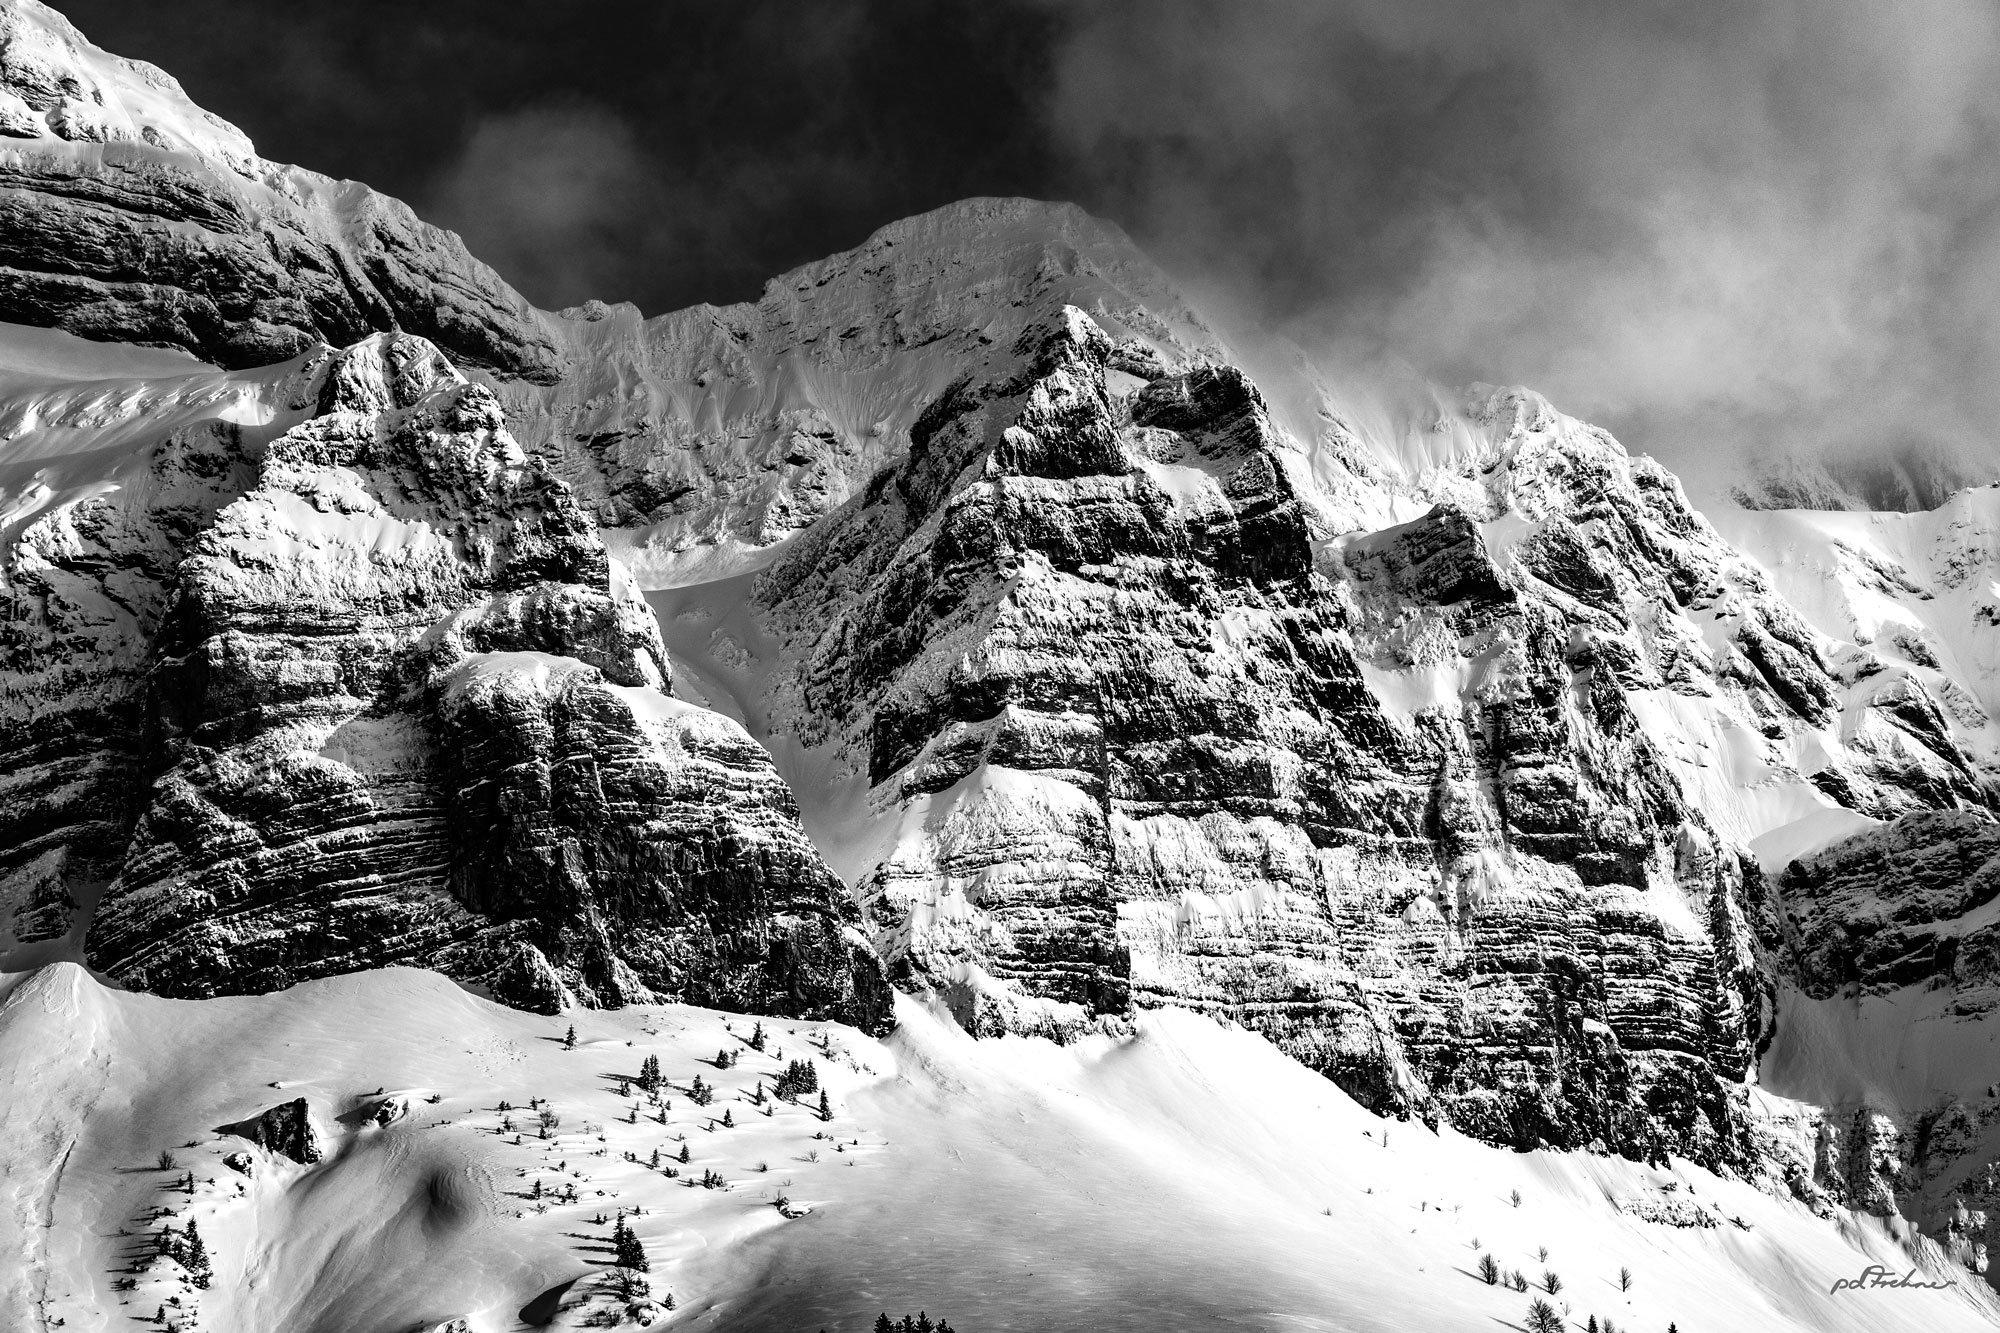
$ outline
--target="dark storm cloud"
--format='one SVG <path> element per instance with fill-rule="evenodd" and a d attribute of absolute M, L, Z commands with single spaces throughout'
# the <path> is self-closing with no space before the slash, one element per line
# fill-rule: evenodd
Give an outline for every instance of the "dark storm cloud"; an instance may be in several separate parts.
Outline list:
<path fill-rule="evenodd" d="M 2000 287 L 1999 35 L 1986 0 L 1682 3 L 1501 0 L 826 0 L 654 3 L 272 6 L 251 0 L 91 1 L 66 10 L 100 44 L 172 69 L 198 100 L 245 126 L 268 154 L 371 182 L 456 230 L 541 305 L 630 298 L 648 310 L 749 296 L 781 269 L 855 243 L 881 223 L 972 193 L 1068 197 L 1121 222 L 1173 270 L 1242 317 L 1285 329 L 1330 362 L 1353 368 L 1405 363 L 1439 379 L 1524 381 L 1678 463 L 1751 444 L 1870 449 L 1931 440 L 1990 455 Z"/>
<path fill-rule="evenodd" d="M 262 0 L 81 0 L 59 6 L 97 44 L 169 69 L 199 103 L 244 127 L 266 155 L 359 180 L 409 201 L 427 218 L 456 230 L 539 304 L 558 307 L 592 297 L 632 300 L 651 313 L 699 301 L 752 298 L 776 272 L 858 243 L 882 223 L 971 194 L 1048 191 L 1055 159 L 1038 117 L 1057 19 L 1037 6 L 960 0 L 581 0 L 577 3 L 361 0 L 335 5 L 277 6 Z"/>
<path fill-rule="evenodd" d="M 1352 365 L 1392 355 L 1445 378 L 1527 381 L 1571 409 L 1606 416 L 1673 456 L 1747 440 L 1842 445 L 1926 434 L 1990 451 L 2000 246 L 1994 223 L 1996 111 L 2000 111 L 1995 12 L 1987 3 L 1639 3 L 1350 0 L 1232 3 L 1156 2 L 1095 7 L 1063 47 L 1049 121 L 1102 208 L 1124 217 L 1173 268 L 1220 278 L 1254 313 L 1285 323 L 1312 347 Z"/>

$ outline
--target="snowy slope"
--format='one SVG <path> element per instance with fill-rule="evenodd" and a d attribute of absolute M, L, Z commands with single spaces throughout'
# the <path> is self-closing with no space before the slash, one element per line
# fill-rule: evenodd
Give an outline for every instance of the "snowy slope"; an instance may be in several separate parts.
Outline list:
<path fill-rule="evenodd" d="M 1710 518 L 1732 543 L 1762 564 L 1788 602 L 1825 634 L 1869 647 L 1930 683 L 1950 712 L 1956 737 L 1990 755 L 2000 749 L 2000 731 L 1991 720 L 2000 714 L 2000 486 L 1963 490 L 1934 510 L 1913 512 L 1756 511 L 1718 505 Z"/>
<path fill-rule="evenodd" d="M 598 1294 L 607 1217 L 628 1209 L 650 1256 L 656 1328 L 864 1330 L 878 1311 L 926 1310 L 970 1330 L 1241 1327 L 1377 1331 L 1518 1323 L 1531 1298 L 1475 1278 L 1480 1253 L 1533 1277 L 1555 1270 L 1574 1320 L 1593 1314 L 1633 1329 L 1929 1333 L 1994 1326 L 1992 1299 L 1870 1220 L 1844 1227 L 1684 1164 L 1658 1169 L 1582 1155 L 1509 1153 L 1369 1115 L 1255 1038 L 1176 1011 L 1148 1015 L 1129 1039 L 1094 1038 L 1064 1049 L 1030 1038 L 975 1043 L 908 1000 L 886 1045 L 834 1026 L 767 1023 L 767 1051 L 750 1051 L 748 1019 L 667 1005 L 576 1016 L 577 1049 L 561 1044 L 564 1023 L 494 1007 L 427 973 L 390 969 L 268 996 L 190 1004 L 110 991 L 63 965 L 9 978 L 0 1010 L 0 1064 L 14 1093 L 0 1109 L 0 1130 L 17 1153 L 0 1214 L 1 1300 L 68 1330 L 121 1329 L 173 1298 L 169 1316 L 208 1330 L 402 1330 L 463 1316 L 480 1333 L 521 1327 L 516 1313 L 537 1295 L 577 1277 L 557 1326 L 572 1327 L 609 1303 Z M 328 1152 L 304 1167 L 216 1129 L 293 1097 L 305 1097 Z M 206 1293 L 178 1284 L 172 1259 L 141 1265 L 161 1209 L 178 1230 L 197 1219 L 218 1275 Z M 832 1120 L 781 1102 L 767 1119 L 744 1094 L 793 1059 L 811 1058 L 829 1091 Z M 1833 1282 L 1872 1265 L 1937 1272 L 1946 1289 L 1830 1293 Z M 666 1124 L 616 1085 L 651 1053 L 663 1064 Z M 546 1097 L 562 1122 L 545 1142 L 528 1111 L 512 1114 L 523 1140 L 500 1131 L 502 1098 L 519 1106 Z M 580 1202 L 537 1209 L 533 1184 L 576 1185 Z M 685 1140 L 692 1159 L 678 1180 L 646 1165 L 657 1146 L 668 1166 Z M 721 1092 L 700 1109 L 683 1092 L 697 1073 Z M 240 1150 L 253 1161 L 247 1179 L 220 1159 Z M 706 1169 L 726 1177 L 726 1189 L 689 1186 Z M 742 1053 L 727 1071 L 713 1066 L 718 1049 Z M 172 1186 L 181 1171 L 194 1172 L 192 1197 Z"/>

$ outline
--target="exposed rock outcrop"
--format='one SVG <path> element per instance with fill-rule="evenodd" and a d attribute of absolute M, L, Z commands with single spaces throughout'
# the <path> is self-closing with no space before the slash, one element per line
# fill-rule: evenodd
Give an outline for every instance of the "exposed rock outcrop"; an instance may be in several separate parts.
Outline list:
<path fill-rule="evenodd" d="M 779 708 L 807 741 L 842 736 L 907 830 L 860 890 L 881 945 L 911 979 L 945 992 L 971 1027 L 1062 1028 L 1139 1003 L 1209 1007 L 1255 1027 L 1371 1105 L 1453 1121 L 1488 1138 L 1728 1159 L 1744 1151 L 1727 1088 L 1747 1068 L 1766 1005 L 1753 939 L 1767 912 L 1758 877 L 1721 845 L 1627 699 L 1691 665 L 1686 635 L 1649 635 L 1657 609 L 1725 590 L 1696 560 L 1703 530 L 1665 475 L 1632 462 L 1601 436 L 1575 437 L 1531 399 L 1500 397 L 1487 407 L 1510 454 L 1493 493 L 1445 504 L 1316 564 L 1309 516 L 1260 396 L 1235 369 L 1199 365 L 1118 395 L 1106 383 L 1115 344 L 1074 309 L 993 354 L 917 419 L 909 458 L 788 550 L 759 583 L 759 597 L 797 652 Z M 1772 647 L 1738 686 L 1774 715 L 1793 707 L 1770 677 L 1796 670 L 1798 698 L 1816 709 L 1822 681 Z M 1501 566 L 1481 525 L 1532 504 L 1542 521 Z M 1384 678 L 1434 673 L 1467 683 L 1413 713 L 1383 704 L 1405 690 Z M 1740 632 L 1782 643 L 1753 604 Z"/>
<path fill-rule="evenodd" d="M 1790 950 L 1788 972 L 1808 995 L 1823 998 L 1840 992 L 1879 994 L 1914 985 L 1951 990 L 1963 1012 L 1989 1011 L 2000 1005 L 2000 826 L 1984 811 L 1933 811 L 1907 815 L 1891 824 L 1845 839 L 1827 850 L 1793 861 L 1779 883 Z"/>
<path fill-rule="evenodd" d="M 548 382 L 560 373 L 554 345 L 527 302 L 466 250 L 456 236 L 420 221 L 407 206 L 359 185 L 264 161 L 243 133 L 190 102 L 174 79 L 151 66 L 93 48 L 63 17 L 34 0 L 8 0 L 0 9 L 0 320 L 65 329 L 89 338 L 178 347 L 225 368 L 285 361 L 323 341 L 343 345 L 378 330 L 398 329 L 424 335 L 465 364 Z"/>
<path fill-rule="evenodd" d="M 111 465 L 68 477 L 57 456 L 6 490 L 6 560 L 0 563 L 0 678 L 7 706 L 0 709 L 0 934 L 30 944 L 64 937 L 117 872 L 151 774 L 149 678 L 152 646 L 171 605 L 182 554 L 218 511 L 252 485 L 264 444 L 312 410 L 321 363 L 303 359 L 251 375 L 198 374 L 132 383 L 57 385 L 11 399 L 3 416 L 12 447 L 34 460 L 72 437 L 101 442 Z"/>
<path fill-rule="evenodd" d="M 204 489 L 179 546 L 162 538 L 147 577 L 149 616 L 113 639 L 130 737 L 116 754 L 126 785 L 102 783 L 95 798 L 133 800 L 137 824 L 91 820 L 54 776 L 43 783 L 63 813 L 38 864 L 87 855 L 116 868 L 87 941 L 95 965 L 135 986 L 188 996 L 268 989 L 319 975 L 400 961 L 434 965 L 530 1008 L 668 997 L 884 1024 L 888 998 L 844 894 L 797 827 L 794 808 L 763 753 L 732 723 L 665 698 L 667 667 L 655 624 L 566 490 L 505 435 L 497 402 L 419 338 L 383 335 L 294 371 L 314 396 L 306 419 L 267 445 L 243 494 Z M 20 607 L 23 635 L 55 635 L 65 616 L 50 602 Z M 96 639 L 77 645 L 78 668 L 104 673 Z M 205 474 L 243 480 L 238 458 Z"/>
<path fill-rule="evenodd" d="M 313 1165 L 325 1156 L 324 1142 L 314 1122 L 306 1099 L 302 1097 L 273 1107 L 250 1119 L 223 1127 L 218 1131 L 247 1139 L 261 1147 L 303 1165 Z M 239 1169 L 249 1175 L 249 1165 L 247 1160 Z"/>

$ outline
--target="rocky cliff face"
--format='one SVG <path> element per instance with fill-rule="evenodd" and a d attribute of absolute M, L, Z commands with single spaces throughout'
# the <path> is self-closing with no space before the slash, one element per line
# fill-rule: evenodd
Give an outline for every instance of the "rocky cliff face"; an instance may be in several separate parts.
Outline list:
<path fill-rule="evenodd" d="M 116 873 L 149 779 L 149 681 L 153 644 L 168 614 L 183 551 L 221 508 L 252 485 L 258 454 L 271 438 L 312 410 L 314 370 L 294 361 L 254 375 L 191 374 L 135 381 L 85 381 L 24 388 L 0 412 L 9 440 L 1 534 L 7 539 L 4 615 L 0 615 L 0 698 L 0 907 L 0 940 L 51 944 L 71 932 Z"/>
<path fill-rule="evenodd" d="M 1444 1118 L 1486 1138 L 1742 1161 L 1752 1150 L 1736 1093 L 1769 1023 L 1779 920 L 1747 843 L 1771 821 L 1753 802 L 1877 811 L 1985 806 L 1987 782 L 1918 678 L 1820 638 L 1688 507 L 1672 477 L 1518 391 L 1479 396 L 1467 414 L 1486 446 L 1401 499 L 1408 521 L 1316 543 L 1315 481 L 1239 369 L 1121 346 L 1074 307 L 983 358 L 918 416 L 908 457 L 791 547 L 759 581 L 758 598 L 786 639 L 775 710 L 805 742 L 843 745 L 865 771 L 888 847 L 858 886 L 881 947 L 911 983 L 939 989 L 972 1029 L 1064 1030 L 1137 1005 L 1184 1004 L 1228 1013 L 1380 1108 Z M 1380 484 L 1350 469 L 1343 490 Z"/>
<path fill-rule="evenodd" d="M 375 330 L 400 329 L 424 335 L 463 363 L 546 381 L 558 374 L 554 347 L 524 299 L 466 251 L 456 236 L 421 222 L 406 206 L 359 185 L 264 161 L 240 131 L 191 103 L 171 76 L 94 48 L 60 15 L 33 0 L 10 0 L 0 8 L 0 320 L 65 329 L 93 339 L 178 347 L 225 368 L 252 367 L 291 358 L 322 341 L 345 345 Z"/>
<path fill-rule="evenodd" d="M 22 689 L 61 699 L 70 721 L 16 712 L 17 779 L 39 799 L 12 832 L 14 895 L 26 938 L 63 931 L 70 904 L 104 886 L 87 945 L 92 963 L 132 985 L 186 997 L 258 989 L 394 961 L 424 962 L 535 1008 L 671 996 L 773 1012 L 847 1015 L 873 1027 L 887 1015 L 878 967 L 852 934 L 853 907 L 804 837 L 769 760 L 735 725 L 660 694 L 669 672 L 655 623 L 562 485 L 502 431 L 499 404 L 422 339 L 382 335 L 342 353 L 322 352 L 288 369 L 278 388 L 303 420 L 258 450 L 220 427 L 177 433 L 156 449 L 138 494 L 64 503 L 29 526 L 14 550 L 10 628 Z"/>
<path fill-rule="evenodd" d="M 1791 862 L 1779 882 L 1784 940 L 1782 971 L 1801 993 L 1798 1008 L 1871 1011 L 1916 1010 L 1922 1019 L 1900 1034 L 1908 1078 L 1855 1080 L 1821 1094 L 1827 1109 L 1815 1132 L 1815 1181 L 1835 1200 L 1872 1213 L 1914 1215 L 1976 1271 L 1984 1271 L 2000 1240 L 2000 1073 L 1986 1052 L 1936 1052 L 1938 1030 L 1964 1038 L 1994 1016 L 2000 997 L 2000 827 L 1982 812 L 1913 813 Z"/>

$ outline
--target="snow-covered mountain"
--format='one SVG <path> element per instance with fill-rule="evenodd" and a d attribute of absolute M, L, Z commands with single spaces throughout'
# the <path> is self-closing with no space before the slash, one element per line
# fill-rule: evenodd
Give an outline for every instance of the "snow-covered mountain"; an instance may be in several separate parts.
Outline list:
<path fill-rule="evenodd" d="M 0 9 L 0 320 L 69 330 L 90 338 L 179 347 L 226 368 L 254 367 L 298 354 L 323 339 L 340 345 L 390 325 L 422 334 L 465 362 L 546 380 L 557 374 L 555 348 L 540 334 L 530 305 L 449 234 L 419 221 L 407 206 L 364 186 L 265 161 L 242 131 L 191 103 L 173 78 L 149 64 L 113 56 L 93 46 L 63 17 L 40 3 L 17 3 Z"/>
<path fill-rule="evenodd" d="M 541 312 L 399 203 L 263 160 L 156 71 L 99 52 L 43 6 L 0 3 L 6 277 L 1 297 L 0 421 L 0 1052 L 21 1095 L 0 1109 L 10 1321 L 105 1328 L 136 1313 L 201 1328 L 504 1328 L 543 1291 L 555 1319 L 859 1328 L 892 1298 L 975 1327 L 1170 1325 L 1217 1317 L 1331 1329 L 1519 1317 L 1530 1297 L 1476 1276 L 1481 1250 L 1574 1249 L 1570 1316 L 1697 1328 L 1983 1327 L 2000 1308 L 1978 1280 L 2000 1225 L 2000 785 L 2000 490 L 1965 490 L 1931 511 L 1695 509 L 1673 475 L 1526 389 L 1479 386 L 1401 418 L 1360 413 L 1302 357 L 1208 319 L 1115 228 L 1064 204 L 975 199 L 886 227 L 858 248 L 774 279 L 758 302 L 643 318 L 630 305 Z M 682 1304 L 609 1299 L 583 1218 L 640 1207 L 632 1222 Z M 820 1069 L 843 1107 L 828 1124 L 766 1089 L 787 1066 L 744 1027 L 760 1020 Z M 1832 1280 L 1879 1260 L 1945 1286 L 1837 1293 Z M 136 1165 L 185 1142 L 191 1185 L 166 1199 Z M 549 1097 L 574 1118 L 548 1137 L 499 1103 Z M 694 1059 L 720 1047 L 709 1063 L 737 1124 L 691 1094 Z M 133 282 L 84 266 L 124 248 L 162 257 Z M 642 1053 L 659 1055 L 675 1097 L 630 1099 Z M 667 1176 L 682 1134 L 723 1151 Z M 1134 1263 L 1157 1275 L 1153 1296 L 1104 1276 Z M 1327 1252 L 1367 1279 L 1300 1276 Z M 282 1155 L 310 1122 L 324 1156 Z M 187 1218 L 216 1257 L 190 1259 Z"/>

